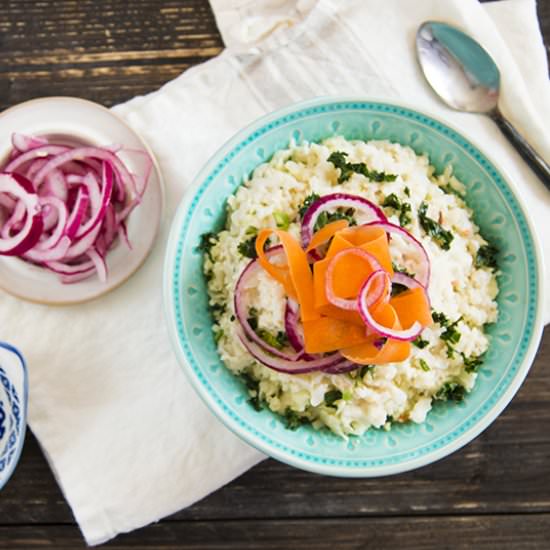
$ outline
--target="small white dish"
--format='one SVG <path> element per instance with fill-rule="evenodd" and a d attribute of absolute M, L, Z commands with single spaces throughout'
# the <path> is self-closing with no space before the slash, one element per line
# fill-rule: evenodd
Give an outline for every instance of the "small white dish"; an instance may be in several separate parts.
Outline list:
<path fill-rule="evenodd" d="M 28 394 L 28 382 L 25 362 L 19 351 L 10 345 L 0 341 L 0 490 L 5 485 L 16 467 L 25 439 Z"/>
<path fill-rule="evenodd" d="M 122 145 L 123 149 L 117 153 L 131 173 L 140 173 L 140 155 L 125 154 L 124 149 L 146 150 L 153 160 L 153 166 L 142 202 L 129 216 L 127 226 L 128 236 L 133 250 L 128 249 L 125 243 L 119 242 L 106 256 L 108 274 L 106 282 L 102 283 L 96 275 L 74 284 L 63 284 L 54 273 L 14 257 L 0 256 L 0 288 L 13 295 L 26 300 L 53 305 L 59 305 L 84 302 L 104 294 L 122 284 L 142 265 L 151 249 L 159 229 L 163 206 L 163 186 L 161 174 L 155 159 L 147 144 L 119 117 L 101 105 L 82 99 L 70 97 L 51 97 L 27 101 L 0 113 L 0 166 L 4 165 L 12 148 L 11 137 L 14 132 L 37 136 L 62 136 L 66 139 L 95 146 Z"/>

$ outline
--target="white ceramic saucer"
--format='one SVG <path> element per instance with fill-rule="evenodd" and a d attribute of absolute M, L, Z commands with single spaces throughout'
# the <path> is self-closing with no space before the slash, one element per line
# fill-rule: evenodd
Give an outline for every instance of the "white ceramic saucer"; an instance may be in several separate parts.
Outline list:
<path fill-rule="evenodd" d="M 62 284 L 55 274 L 14 257 L 0 256 L 0 288 L 16 296 L 30 301 L 58 305 L 82 302 L 98 297 L 123 283 L 142 265 L 152 247 L 159 228 L 163 206 L 163 187 L 161 174 L 151 151 L 141 138 L 121 119 L 106 108 L 90 101 L 69 97 L 53 97 L 32 100 L 8 109 L 0 114 L 0 165 L 4 164 L 11 149 L 11 134 L 17 132 L 28 135 L 63 136 L 79 142 L 100 146 L 118 144 L 123 146 L 123 150 L 117 153 L 131 173 L 140 173 L 140 155 L 125 154 L 124 149 L 146 150 L 153 160 L 153 167 L 142 203 L 129 215 L 127 228 L 132 250 L 120 241 L 106 256 L 108 271 L 107 281 L 103 284 L 95 274 L 88 279 L 72 284 Z"/>

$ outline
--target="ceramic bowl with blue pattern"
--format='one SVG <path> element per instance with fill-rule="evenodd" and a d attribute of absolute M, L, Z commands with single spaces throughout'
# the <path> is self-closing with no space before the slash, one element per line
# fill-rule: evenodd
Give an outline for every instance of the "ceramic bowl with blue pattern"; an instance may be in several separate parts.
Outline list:
<path fill-rule="evenodd" d="M 527 373 L 537 350 L 542 331 L 542 264 L 540 247 L 524 207 L 503 174 L 480 149 L 450 126 L 408 107 L 354 98 L 320 98 L 291 106 L 266 116 L 243 129 L 221 148 L 202 170 L 181 204 L 174 220 L 167 248 L 164 277 L 165 303 L 171 337 L 178 358 L 192 385 L 210 409 L 237 435 L 266 454 L 300 468 L 329 475 L 360 477 L 388 475 L 423 466 L 447 455 L 472 440 L 496 418 L 516 393 Z M 268 160 L 276 151 L 288 147 L 291 141 L 319 141 L 334 135 L 342 135 L 348 139 L 385 139 L 412 147 L 419 154 L 427 154 L 438 172 L 451 163 L 454 175 L 467 187 L 466 199 L 484 236 L 499 249 L 499 316 L 497 322 L 489 326 L 490 346 L 473 391 L 460 403 L 436 403 L 423 424 L 395 424 L 390 431 L 371 429 L 362 436 L 344 440 L 325 429 L 318 431 L 307 425 L 293 431 L 285 428 L 284 420 L 269 410 L 256 411 L 248 402 L 247 388 L 221 363 L 212 334 L 206 285 L 202 272 L 202 255 L 198 247 L 202 233 L 220 230 L 224 224 L 226 200 L 257 165 Z"/>
<path fill-rule="evenodd" d="M 28 393 L 28 382 L 25 362 L 19 351 L 11 345 L 0 342 L 0 490 L 5 485 L 16 467 L 23 445 L 25 437 Z"/>

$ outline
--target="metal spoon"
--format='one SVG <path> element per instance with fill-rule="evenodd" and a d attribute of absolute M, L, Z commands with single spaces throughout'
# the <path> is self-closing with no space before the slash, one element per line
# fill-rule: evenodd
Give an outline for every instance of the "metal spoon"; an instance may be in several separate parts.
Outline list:
<path fill-rule="evenodd" d="M 496 124 L 548 189 L 550 189 L 550 166 L 528 143 L 502 114 L 498 107 L 500 84 L 500 73 L 493 59 L 476 41 L 455 27 L 440 22 L 428 21 L 419 26 L 416 38 L 417 56 L 427 81 L 444 102 L 454 109 L 488 115 Z"/>

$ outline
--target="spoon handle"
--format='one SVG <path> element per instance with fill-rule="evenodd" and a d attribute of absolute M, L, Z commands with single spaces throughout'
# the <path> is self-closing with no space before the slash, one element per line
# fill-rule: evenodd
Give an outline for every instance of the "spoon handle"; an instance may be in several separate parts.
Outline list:
<path fill-rule="evenodd" d="M 498 108 L 496 108 L 488 114 L 503 133 L 516 149 L 525 161 L 536 174 L 545 186 L 550 190 L 550 166 L 530 145 L 520 133 L 515 128 L 502 114 Z"/>

